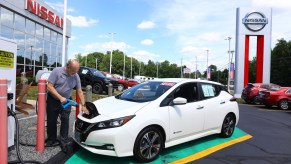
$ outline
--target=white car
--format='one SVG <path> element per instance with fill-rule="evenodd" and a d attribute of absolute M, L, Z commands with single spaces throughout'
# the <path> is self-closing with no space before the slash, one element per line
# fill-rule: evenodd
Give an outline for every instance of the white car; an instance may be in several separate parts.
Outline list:
<path fill-rule="evenodd" d="M 74 127 L 74 140 L 82 147 L 94 153 L 98 154 L 121 157 L 128 156 L 134 156 L 139 162 L 150 162 L 157 158 L 163 149 L 209 135 L 218 134 L 222 137 L 230 137 L 233 133 L 236 125 L 239 119 L 239 114 L 238 105 L 234 97 L 227 92 L 222 84 L 214 82 L 201 80 L 173 78 L 167 79 L 155 79 L 135 86 L 118 95 L 98 100 L 93 103 L 88 103 L 87 108 L 91 111 L 90 115 L 83 114 L 79 114 Z"/>

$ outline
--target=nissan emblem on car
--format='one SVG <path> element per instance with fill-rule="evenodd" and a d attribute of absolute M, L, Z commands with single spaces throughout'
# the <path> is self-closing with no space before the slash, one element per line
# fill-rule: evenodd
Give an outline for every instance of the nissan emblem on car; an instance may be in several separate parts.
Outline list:
<path fill-rule="evenodd" d="M 254 11 L 255 12 L 251 12 L 247 14 L 246 15 L 243 19 L 242 22 L 248 30 L 255 32 L 262 30 L 268 22 L 268 20 L 263 13 Z"/>

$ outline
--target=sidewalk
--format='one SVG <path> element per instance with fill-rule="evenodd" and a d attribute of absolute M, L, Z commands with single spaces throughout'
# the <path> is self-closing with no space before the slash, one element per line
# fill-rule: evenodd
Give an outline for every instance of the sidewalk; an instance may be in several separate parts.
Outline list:
<path fill-rule="evenodd" d="M 19 134 L 20 142 L 35 145 L 36 143 L 36 137 L 37 129 L 36 131 L 37 123 L 37 118 L 36 111 L 34 110 L 29 109 L 25 110 L 28 111 L 30 115 L 25 115 L 16 111 L 17 115 L 15 116 L 18 118 L 19 122 Z M 58 154 L 59 153 L 64 155 L 62 156 L 66 156 L 66 154 L 62 153 L 60 148 L 59 146 L 51 147 L 45 147 L 45 151 L 42 153 L 36 152 L 36 147 L 34 146 L 25 146 L 21 145 L 19 146 L 21 158 L 25 161 L 38 161 L 42 163 L 45 163 Z M 18 160 L 16 149 L 16 145 L 13 149 L 8 152 L 8 162 L 11 161 Z M 72 129 L 73 123 L 75 120 L 75 107 L 73 107 L 70 116 L 70 122 L 69 137 L 73 136 L 72 135 Z M 34 105 L 35 108 L 36 101 L 32 100 L 27 100 L 27 102 Z M 56 163 L 63 163 L 66 161 L 59 161 L 57 162 L 53 162 Z M 58 125 L 58 136 L 59 134 L 59 129 L 60 127 L 58 123 Z M 46 135 L 46 128 L 45 130 L 45 137 Z M 16 140 L 16 135 L 15 138 Z"/>

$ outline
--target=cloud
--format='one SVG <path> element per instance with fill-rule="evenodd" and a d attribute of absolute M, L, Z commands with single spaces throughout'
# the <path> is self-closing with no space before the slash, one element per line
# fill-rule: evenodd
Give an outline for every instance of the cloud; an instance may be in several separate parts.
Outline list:
<path fill-rule="evenodd" d="M 75 16 L 77 17 L 70 15 L 68 15 L 67 17 L 70 21 L 71 19 L 72 25 L 72 26 L 81 27 L 88 27 L 96 24 L 97 22 L 98 24 L 98 20 L 93 19 L 89 19 L 84 16 Z"/>
<path fill-rule="evenodd" d="M 289 12 L 291 7 L 291 1 L 289 0 L 279 0 L 281 1 L 275 0 L 252 0 L 252 5 L 255 7 L 262 7 L 271 8 L 273 9 L 277 12 Z"/>
<path fill-rule="evenodd" d="M 44 2 L 54 9 L 60 13 L 64 13 L 64 4 L 60 2 L 54 3 L 48 2 Z M 74 8 L 71 8 L 67 7 L 67 12 L 74 12 L 75 11 Z"/>
<path fill-rule="evenodd" d="M 203 33 L 198 35 L 197 38 L 203 41 L 216 41 L 223 40 L 223 39 L 220 33 L 214 32 L 210 32 L 206 33 Z"/>
<path fill-rule="evenodd" d="M 70 36 L 72 37 L 68 40 L 72 41 L 75 41 L 76 40 L 76 36 Z"/>
<path fill-rule="evenodd" d="M 140 29 L 150 29 L 155 28 L 155 23 L 151 21 L 142 21 L 137 27 Z"/>
<path fill-rule="evenodd" d="M 157 61 L 160 57 L 161 56 L 153 53 L 150 53 L 150 52 L 143 50 L 139 50 L 134 52 L 133 51 L 132 56 L 138 60 L 142 61 L 143 62 L 148 62 L 148 60 Z"/>
<path fill-rule="evenodd" d="M 100 51 L 109 51 L 113 49 L 113 50 L 117 50 L 117 49 L 122 51 L 126 51 L 127 49 L 131 48 L 131 46 L 126 44 L 127 43 L 121 42 L 107 42 L 101 43 L 95 42 L 97 43 L 92 43 L 85 45 L 81 46 L 81 48 L 85 51 L 89 52 Z"/>
<path fill-rule="evenodd" d="M 141 44 L 146 45 L 151 45 L 155 42 L 153 40 L 149 39 L 144 39 L 146 40 L 142 40 L 141 43 Z"/>

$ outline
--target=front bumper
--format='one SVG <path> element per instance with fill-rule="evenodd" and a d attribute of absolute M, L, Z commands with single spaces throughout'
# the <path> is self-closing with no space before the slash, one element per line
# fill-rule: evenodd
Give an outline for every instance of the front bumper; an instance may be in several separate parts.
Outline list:
<path fill-rule="evenodd" d="M 76 121 L 73 130 L 73 139 L 82 147 L 88 150 L 93 153 L 104 155 L 122 157 L 128 156 L 132 156 L 133 154 L 133 149 L 136 136 L 135 136 L 129 131 L 122 127 L 105 129 L 99 130 L 89 130 L 87 131 L 83 129 L 76 128 Z"/>

